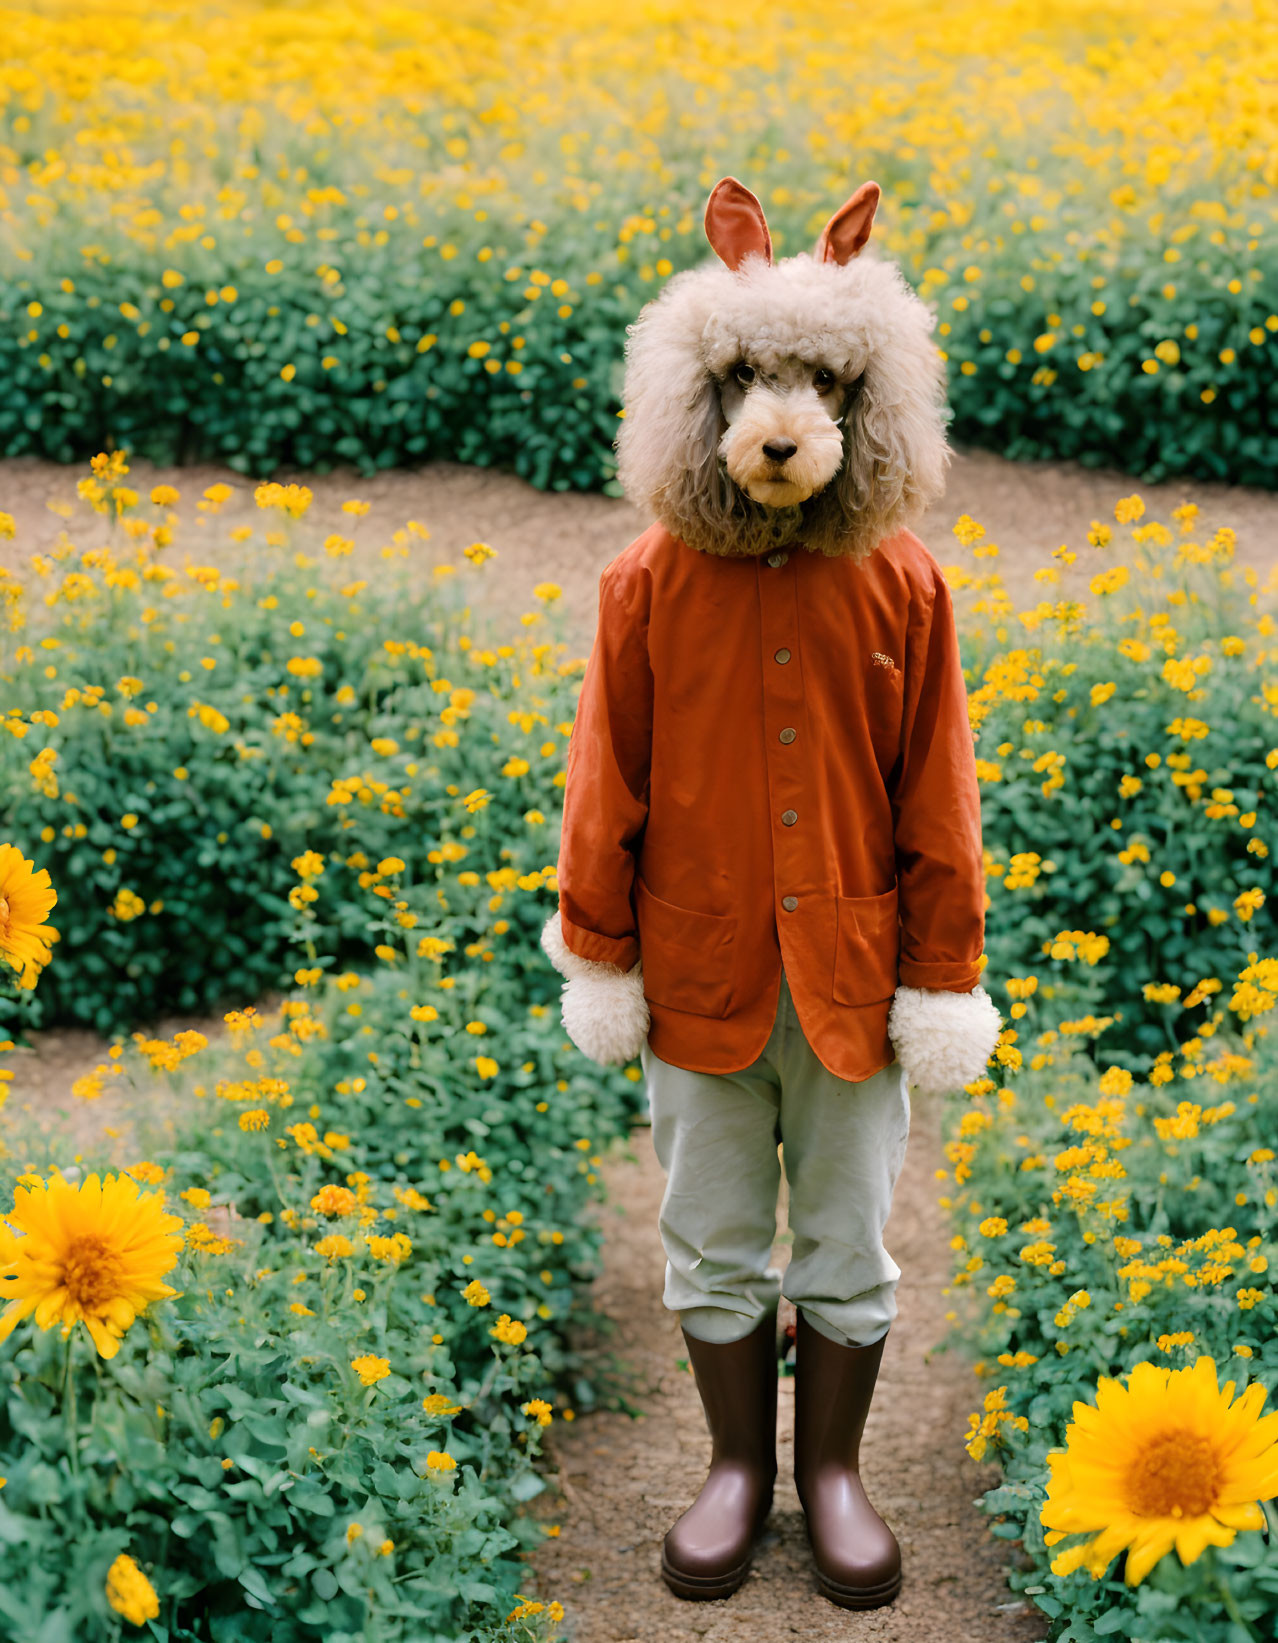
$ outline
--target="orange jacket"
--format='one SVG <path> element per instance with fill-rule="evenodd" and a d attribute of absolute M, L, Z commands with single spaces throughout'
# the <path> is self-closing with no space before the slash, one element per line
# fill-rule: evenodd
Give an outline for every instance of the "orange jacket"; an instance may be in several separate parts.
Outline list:
<path fill-rule="evenodd" d="M 969 992 L 980 980 L 985 898 L 978 781 L 950 590 L 938 563 L 918 537 L 902 529 L 860 563 L 797 549 L 756 559 L 706 555 L 654 524 L 608 565 L 600 578 L 598 623 L 570 739 L 558 874 L 562 936 L 577 956 L 631 968 L 641 957 L 654 1054 L 682 1068 L 717 1073 L 741 1070 L 760 1055 L 774 1022 L 783 961 L 803 1030 L 823 1064 L 839 1078 L 862 1081 L 894 1061 L 887 1016 L 896 985 Z"/>

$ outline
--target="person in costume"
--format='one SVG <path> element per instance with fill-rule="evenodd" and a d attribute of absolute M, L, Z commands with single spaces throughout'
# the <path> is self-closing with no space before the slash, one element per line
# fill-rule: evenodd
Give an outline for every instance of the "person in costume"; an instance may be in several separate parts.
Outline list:
<path fill-rule="evenodd" d="M 705 1486 L 664 1538 L 661 1569 L 681 1598 L 725 1598 L 744 1581 L 775 1487 L 779 1297 L 797 1307 L 794 1470 L 822 1593 L 849 1609 L 890 1603 L 901 1587 L 900 1547 L 861 1486 L 858 1453 L 901 1277 L 882 1240 L 908 1137 L 911 1094 L 951 1090 L 982 1076 L 1002 1025 L 982 978 L 985 894 L 978 779 L 950 591 L 938 562 L 908 526 L 943 490 L 947 462 L 943 360 L 931 337 L 934 318 L 894 265 L 866 251 L 881 190 L 866 181 L 830 219 L 811 251 L 776 261 L 760 202 L 731 176 L 710 193 L 704 228 L 718 260 L 675 274 L 629 329 L 618 472 L 628 498 L 655 519 L 601 574 L 598 622 L 570 739 L 558 872 L 559 904 L 540 940 L 564 980 L 562 1018 L 572 1041 L 603 1065 L 641 1060 L 666 1187 L 659 1218 L 667 1260 L 663 1304 L 678 1313 L 713 1445 Z M 788 1184 L 793 1255 L 782 1277 L 770 1268 L 782 1160 Z"/>

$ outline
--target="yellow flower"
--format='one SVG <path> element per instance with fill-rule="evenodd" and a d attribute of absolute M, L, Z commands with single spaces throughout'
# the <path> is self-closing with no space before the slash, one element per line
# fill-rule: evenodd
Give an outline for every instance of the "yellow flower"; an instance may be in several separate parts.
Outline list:
<path fill-rule="evenodd" d="M 1126 566 L 1119 565 L 1109 568 L 1093 577 L 1089 583 L 1090 591 L 1099 596 L 1119 591 L 1129 582 L 1129 573 Z"/>
<path fill-rule="evenodd" d="M 527 1330 L 525 1325 L 506 1314 L 502 1314 L 495 1325 L 489 1330 L 489 1334 L 504 1344 L 515 1345 L 521 1344 L 527 1336 Z"/>
<path fill-rule="evenodd" d="M 46 924 L 48 913 L 57 901 L 57 893 L 52 887 L 47 869 L 36 870 L 14 845 L 0 843 L 0 956 L 19 972 L 18 986 L 33 988 L 41 969 L 51 961 L 50 941 L 58 939 L 58 932 Z"/>
<path fill-rule="evenodd" d="M 158 1597 L 150 1581 L 131 1557 L 121 1552 L 109 1568 L 106 1583 L 106 1595 L 110 1606 L 135 1626 L 143 1626 L 147 1620 L 158 1618 L 160 1607 Z"/>
<path fill-rule="evenodd" d="M 188 710 L 188 717 L 197 717 L 204 726 L 218 734 L 225 734 L 229 727 L 229 719 L 210 704 L 192 703 Z"/>
<path fill-rule="evenodd" d="M 284 485 L 270 482 L 261 484 L 254 490 L 254 498 L 259 508 L 278 507 L 291 518 L 299 518 L 307 511 L 313 499 L 312 493 L 307 487 L 294 484 Z"/>
<path fill-rule="evenodd" d="M 454 1458 L 445 1452 L 437 1451 L 430 1451 L 427 1456 L 426 1463 L 431 1470 L 442 1471 L 448 1471 L 456 1468 L 456 1462 Z"/>
<path fill-rule="evenodd" d="M 462 1292 L 463 1297 L 471 1306 L 480 1307 L 489 1304 L 490 1294 L 482 1283 L 477 1279 L 471 1281 Z"/>
<path fill-rule="evenodd" d="M 1256 886 L 1242 892 L 1235 899 L 1233 903 L 1234 910 L 1242 921 L 1247 922 L 1264 903 L 1266 894 Z"/>
<path fill-rule="evenodd" d="M 342 1217 L 353 1214 L 359 1205 L 354 1193 L 349 1188 L 332 1184 L 326 1184 L 310 1199 L 310 1207 L 318 1213 L 328 1217 Z"/>
<path fill-rule="evenodd" d="M 1064 1449 L 1049 1452 L 1050 1480 L 1041 1518 L 1052 1544 L 1070 1534 L 1088 1537 L 1055 1556 L 1051 1570 L 1060 1577 L 1084 1566 L 1098 1580 L 1118 1553 L 1126 1552 L 1126 1582 L 1135 1586 L 1174 1545 L 1183 1564 L 1194 1562 L 1209 1545 L 1229 1546 L 1239 1529 L 1262 1529 L 1266 1521 L 1259 1503 L 1278 1493 L 1278 1413 L 1259 1414 L 1266 1390 L 1256 1383 L 1234 1400 L 1234 1381 L 1219 1387 L 1214 1359 L 1201 1356 L 1191 1368 L 1172 1370 L 1141 1362 L 1131 1373 L 1126 1386 L 1103 1376 L 1098 1384 L 1096 1405 L 1075 1402 Z"/>
<path fill-rule="evenodd" d="M 162 1194 L 140 1192 L 135 1180 L 110 1174 L 103 1180 L 95 1172 L 78 1186 L 59 1176 L 15 1187 L 13 1208 L 0 1223 L 0 1294 L 10 1302 L 0 1321 L 1 1341 L 29 1314 L 42 1331 L 60 1323 L 65 1336 L 78 1320 L 85 1324 L 101 1357 L 113 1357 L 126 1330 L 151 1301 L 179 1294 L 160 1280 L 175 1264 L 183 1245 L 182 1218 L 164 1213 Z"/>
<path fill-rule="evenodd" d="M 367 1387 L 373 1385 L 390 1374 L 389 1359 L 367 1354 L 351 1360 L 351 1365 L 356 1371 L 363 1385 Z"/>

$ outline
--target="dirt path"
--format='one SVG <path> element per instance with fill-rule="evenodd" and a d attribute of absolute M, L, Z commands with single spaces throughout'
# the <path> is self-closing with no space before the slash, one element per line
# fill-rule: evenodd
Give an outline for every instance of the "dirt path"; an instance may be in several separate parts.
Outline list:
<path fill-rule="evenodd" d="M 941 1159 L 938 1112 L 920 1101 L 887 1241 L 903 1272 L 900 1305 L 864 1447 L 869 1492 L 901 1538 L 906 1570 L 904 1592 L 892 1608 L 860 1616 L 836 1609 L 817 1594 L 789 1464 L 792 1383 L 782 1380 L 781 1476 L 771 1524 L 747 1585 L 726 1603 L 685 1604 L 668 1595 L 659 1575 L 660 1539 L 703 1480 L 709 1444 L 676 1318 L 661 1306 L 663 1258 L 656 1225 L 663 1180 L 646 1128 L 635 1131 L 631 1155 L 608 1162 L 607 1257 L 597 1299 L 619 1328 L 610 1346 L 631 1365 L 647 1413 L 640 1419 L 604 1412 L 551 1428 L 561 1484 L 538 1503 L 540 1514 L 562 1528 L 535 1556 L 529 1582 L 566 1605 L 571 1643 L 773 1643 L 777 1640 L 890 1639 L 898 1643 L 1028 1643 L 1043 1636 L 1042 1618 L 1011 1598 L 1002 1580 L 1002 1550 L 971 1503 L 996 1474 L 971 1464 L 961 1443 L 981 1388 L 963 1359 L 937 1350 L 945 1332 L 948 1237 L 932 1174 Z M 508 613 L 527 609 L 535 582 L 558 581 L 582 655 L 590 645 L 598 573 L 647 523 L 624 503 L 601 497 L 539 493 L 505 475 L 438 463 L 413 474 L 298 476 L 316 492 L 315 516 L 357 541 L 350 574 L 377 574 L 382 544 L 411 517 L 429 526 L 432 540 L 411 550 L 423 570 L 480 539 L 500 550 L 492 596 Z M 1267 574 L 1278 559 L 1278 495 L 1191 483 L 1143 487 L 1123 476 L 1053 464 L 1009 465 L 989 453 L 969 452 L 954 461 L 947 496 L 918 529 L 942 562 L 953 556 L 952 524 L 962 512 L 973 514 L 1002 547 L 1001 569 L 1018 600 L 1036 596 L 1031 572 L 1062 542 L 1081 549 L 1092 518 L 1111 519 L 1116 499 L 1139 490 L 1151 515 L 1166 520 L 1182 500 L 1198 501 L 1208 525 L 1231 524 L 1239 533 L 1239 560 Z M 13 1104 L 58 1129 L 94 1163 L 121 1156 L 133 1094 L 121 1090 L 87 1106 L 70 1099 L 71 1082 L 101 1059 L 106 1046 L 89 1033 L 33 1034 L 32 1048 L 5 1057 L 15 1070 Z M 63 523 L 46 504 L 72 498 L 80 470 L 22 460 L 0 462 L 0 508 L 18 519 L 17 538 L 0 544 L 0 563 L 13 564 L 53 543 Z M 208 563 L 235 557 L 228 528 L 257 516 L 250 481 L 218 469 L 158 470 L 139 462 L 130 479 L 143 492 L 160 481 L 178 485 L 187 520 L 205 486 L 224 479 L 237 493 L 220 516 L 191 525 L 175 549 Z M 78 511 L 72 538 L 82 548 L 102 539 L 104 522 Z M 374 504 L 362 521 L 338 512 L 350 496 Z M 157 1034 L 201 1022 L 157 1023 Z"/>
<path fill-rule="evenodd" d="M 139 1069 L 140 1088 L 123 1076 L 107 1079 L 100 1097 L 88 1100 L 71 1095 L 73 1083 L 106 1060 L 110 1041 L 87 1029 L 57 1028 L 29 1034 L 27 1040 L 0 1054 L 0 1064 L 12 1069 L 11 1095 L 0 1119 L 0 1130 L 10 1118 L 36 1134 L 56 1139 L 56 1161 L 65 1166 L 84 1158 L 88 1168 L 118 1168 L 137 1159 L 133 1118 L 161 1119 L 173 1097 L 166 1076 Z M 198 1030 L 214 1045 L 226 1040 L 229 1032 L 222 1017 L 187 1015 L 162 1018 L 138 1030 L 153 1038 L 171 1039 L 181 1031 Z M 259 1015 L 271 1017 L 285 995 L 272 993 L 254 1001 Z"/>

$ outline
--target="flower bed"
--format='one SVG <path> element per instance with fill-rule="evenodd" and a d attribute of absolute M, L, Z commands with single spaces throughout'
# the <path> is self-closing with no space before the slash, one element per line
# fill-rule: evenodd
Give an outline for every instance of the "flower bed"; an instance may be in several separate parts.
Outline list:
<path fill-rule="evenodd" d="M 998 549 L 966 515 L 955 528 L 967 552 L 951 572 L 977 748 L 988 878 L 987 953 L 995 982 L 1030 976 L 1053 1013 L 1116 1018 L 1105 1047 L 1117 1063 L 1142 1073 L 1174 1052 L 1179 1011 L 1202 1011 L 1214 992 L 1201 979 L 1234 976 L 1252 951 L 1271 952 L 1277 944 L 1267 812 L 1278 784 L 1278 669 L 1275 665 L 1275 584 L 1236 564 L 1233 531 L 1204 529 L 1192 504 L 1177 509 L 1170 523 L 1145 518 L 1144 502 L 1135 495 L 1118 502 L 1115 525 L 1094 521 L 1086 545 L 1061 547 L 1035 574 L 1043 595 L 1033 607 L 1016 612 L 997 572 Z"/>
<path fill-rule="evenodd" d="M 68 537 L 21 576 L 0 575 L 10 622 L 0 641 L 0 675 L 7 681 L 5 736 L 0 736 L 3 834 L 49 870 L 62 896 L 59 958 L 16 1019 L 22 1024 L 80 1023 L 110 1033 L 149 1019 L 239 1003 L 289 982 L 298 961 L 293 903 L 309 895 L 290 863 L 308 849 L 327 861 L 322 918 L 310 931 L 315 953 L 338 962 L 366 953 L 370 907 L 395 924 L 377 863 L 401 858 L 398 883 L 438 886 L 452 912 L 488 928 L 540 1000 L 556 996 L 535 938 L 552 901 L 559 793 L 582 658 L 566 658 L 552 615 L 559 588 L 539 583 L 510 641 L 472 609 L 495 553 L 481 542 L 413 582 L 400 550 L 430 534 L 416 522 L 393 534 L 376 580 L 344 568 L 365 505 L 354 499 L 326 532 L 308 520 L 309 491 L 260 486 L 261 526 L 235 529 L 245 557 L 238 575 L 192 557 L 193 521 L 184 523 L 168 486 L 143 496 L 129 486 L 127 463 L 117 453 L 79 485 L 84 502 L 116 520 L 111 546 L 79 551 Z M 197 504 L 211 526 L 227 492 L 215 487 Z"/>
<path fill-rule="evenodd" d="M 1274 1137 L 1278 1111 L 1278 1060 L 1268 1020 L 1278 1000 L 1265 825 L 1278 775 L 1273 620 L 1250 576 L 1231 571 L 1229 534 L 1186 543 L 1193 515 L 1182 509 L 1180 540 L 1159 525 L 1137 526 L 1121 565 L 1102 562 L 1090 584 L 1095 605 L 1047 604 L 1019 618 L 1033 645 L 1009 649 L 1012 613 L 996 585 L 975 589 L 994 632 L 972 648 L 972 717 L 981 728 L 987 846 L 991 852 L 990 984 L 1009 1018 L 989 1076 L 967 1087 L 948 1124 L 945 1200 L 954 1221 L 956 1323 L 988 1388 L 967 1434 L 973 1458 L 1000 1462 L 1005 1480 L 984 1497 L 996 1533 L 1020 1544 L 1013 1581 L 1051 1620 L 1051 1638 L 1083 1643 L 1106 1637 L 1227 1643 L 1272 1636 L 1277 1623 L 1278 1417 L 1262 1407 L 1278 1383 L 1270 1268 L 1278 1253 Z M 1105 554 L 1110 532 L 1094 526 L 1092 553 Z M 1117 510 L 1130 526 L 1142 512 L 1131 498 Z"/>
<path fill-rule="evenodd" d="M 593 1217 L 603 1153 L 627 1133 L 639 1096 L 639 1071 L 590 1068 L 562 1035 L 555 979 L 536 942 L 556 894 L 554 824 L 575 672 L 535 609 L 515 644 L 493 642 L 452 587 L 473 568 L 434 576 L 426 593 L 323 584 L 297 538 L 294 561 L 268 549 L 243 577 L 166 563 L 163 514 L 141 527 L 109 463 L 93 496 L 120 503 L 131 545 L 48 558 L 46 603 L 15 629 L 15 686 L 24 702 L 5 739 L 20 845 L 0 852 L 5 954 L 14 966 L 25 1019 L 56 978 L 114 1022 L 138 1005 L 235 972 L 199 949 L 233 931 L 240 951 L 263 938 L 248 909 L 269 905 L 271 953 L 244 972 L 258 986 L 287 965 L 287 995 L 276 1015 L 245 1002 L 227 1016 L 227 1042 L 134 1032 L 71 1092 L 82 1101 L 132 1080 L 131 1124 L 78 1157 L 7 1109 L 0 1147 L 0 1634 L 87 1642 L 140 1628 L 171 1642 L 527 1643 L 550 1635 L 563 1607 L 523 1592 L 523 1554 L 549 1530 L 524 1509 L 546 1486 L 537 1465 L 543 1429 L 615 1390 L 573 1345 L 600 1249 Z M 303 512 L 301 493 L 266 490 L 262 505 Z M 110 1004 L 111 970 L 135 984 Z"/>

